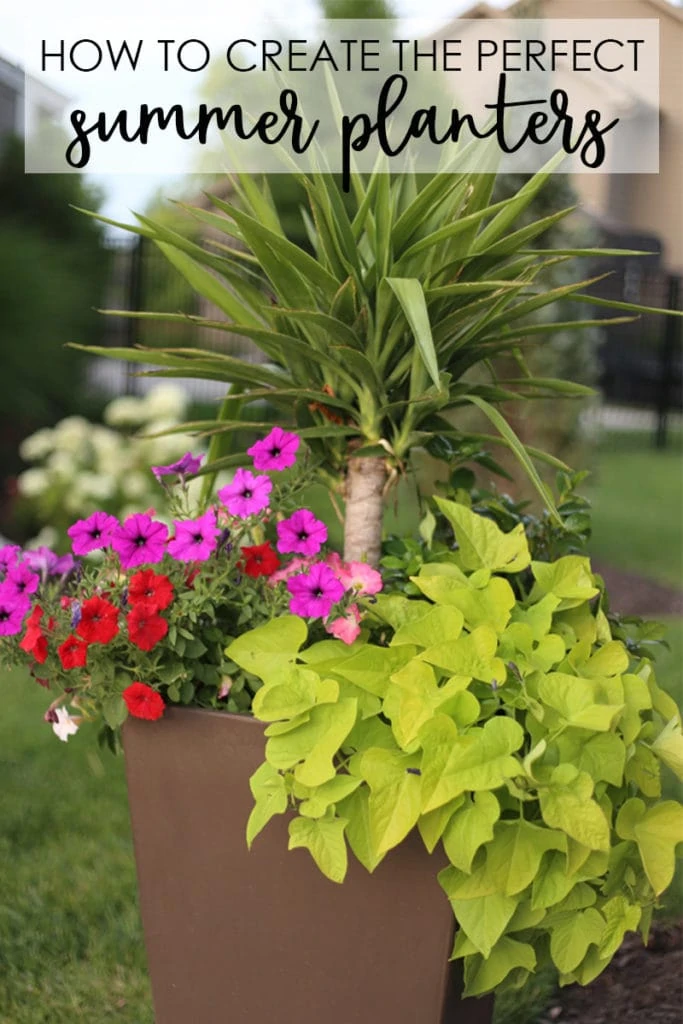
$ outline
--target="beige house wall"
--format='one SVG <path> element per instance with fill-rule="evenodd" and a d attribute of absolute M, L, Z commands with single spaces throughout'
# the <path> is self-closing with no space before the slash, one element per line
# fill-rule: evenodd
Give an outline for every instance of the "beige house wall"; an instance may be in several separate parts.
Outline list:
<path fill-rule="evenodd" d="M 532 3 L 522 1 L 506 9 L 491 8 L 487 3 L 477 4 L 459 17 L 497 18 L 524 15 L 559 19 L 566 18 L 581 19 L 606 18 L 657 19 L 660 25 L 660 170 L 658 174 L 613 176 L 596 174 L 572 175 L 572 181 L 584 210 L 608 224 L 626 226 L 636 231 L 658 236 L 664 247 L 664 263 L 670 271 L 683 274 L 683 8 L 674 6 L 664 0 L 536 0 Z"/>

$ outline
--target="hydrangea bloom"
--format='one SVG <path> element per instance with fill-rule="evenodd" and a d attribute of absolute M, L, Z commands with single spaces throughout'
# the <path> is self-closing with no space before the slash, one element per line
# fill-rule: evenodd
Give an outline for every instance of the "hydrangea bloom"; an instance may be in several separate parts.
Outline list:
<path fill-rule="evenodd" d="M 294 465 L 300 442 L 300 437 L 277 426 L 271 430 L 270 434 L 247 449 L 247 453 L 252 456 L 255 468 L 259 470 L 272 471 L 281 471 Z"/>
<path fill-rule="evenodd" d="M 112 532 L 112 548 L 118 553 L 122 568 L 129 568 L 144 564 L 156 563 L 162 559 L 165 549 L 168 532 L 164 524 L 154 520 L 145 513 L 135 513 L 129 517 Z"/>
<path fill-rule="evenodd" d="M 254 476 L 250 471 L 240 468 L 236 471 L 233 481 L 218 492 L 219 499 L 225 506 L 230 514 L 240 518 L 246 518 L 263 510 L 268 506 L 272 483 L 267 476 Z"/>
<path fill-rule="evenodd" d="M 180 561 L 205 561 L 216 549 L 218 536 L 221 530 L 216 524 L 216 515 L 214 509 L 209 509 L 204 515 L 193 520 L 174 521 L 175 535 L 168 545 L 168 551 L 176 559 Z"/>
<path fill-rule="evenodd" d="M 287 580 L 287 587 L 292 597 L 290 601 L 290 611 L 294 614 L 309 618 L 326 618 L 329 614 L 333 605 L 343 597 L 344 593 L 343 586 L 329 567 L 322 563 L 313 564 L 307 573 L 291 577 Z"/>
<path fill-rule="evenodd" d="M 282 553 L 297 553 L 306 556 L 316 555 L 327 539 L 327 527 L 307 509 L 297 510 L 291 517 L 276 524 L 278 537 L 277 548 Z"/>
<path fill-rule="evenodd" d="M 113 530 L 119 525 L 115 517 L 102 511 L 97 511 L 87 518 L 79 520 L 72 525 L 67 531 L 68 536 L 72 539 L 72 548 L 75 555 L 84 555 L 94 550 L 109 546 L 111 542 Z"/>

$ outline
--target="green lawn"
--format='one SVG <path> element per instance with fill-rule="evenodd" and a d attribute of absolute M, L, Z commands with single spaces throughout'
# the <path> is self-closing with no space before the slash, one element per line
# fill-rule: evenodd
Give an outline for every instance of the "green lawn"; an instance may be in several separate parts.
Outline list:
<path fill-rule="evenodd" d="M 683 440 L 680 434 L 672 436 L 669 448 L 660 452 L 653 448 L 651 434 L 636 432 L 607 432 L 602 439 L 588 491 L 593 503 L 593 534 L 590 549 L 595 556 L 616 567 L 633 571 L 674 586 L 683 587 Z"/>

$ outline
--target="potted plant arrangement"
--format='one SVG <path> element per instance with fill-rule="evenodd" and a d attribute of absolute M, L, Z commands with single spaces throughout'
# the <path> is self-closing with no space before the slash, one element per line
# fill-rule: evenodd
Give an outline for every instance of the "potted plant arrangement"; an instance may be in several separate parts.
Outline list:
<path fill-rule="evenodd" d="M 543 271 L 577 252 L 535 250 L 532 242 L 568 210 L 515 230 L 515 222 L 548 178 L 548 167 L 510 199 L 491 204 L 492 175 L 354 178 L 356 209 L 351 216 L 331 176 L 306 176 L 312 253 L 287 240 L 268 192 L 246 176 L 235 180 L 238 206 L 219 200 L 194 214 L 228 237 L 214 252 L 142 217 L 138 231 L 154 239 L 186 279 L 229 318 L 203 324 L 251 338 L 269 360 L 260 364 L 201 349 L 97 351 L 160 367 L 159 375 L 212 377 L 232 386 L 217 419 L 182 426 L 212 438 L 206 467 L 187 458 L 156 472 L 180 481 L 172 533 L 148 511 L 122 522 L 91 518 L 72 527 L 75 555 L 104 544 L 105 554 L 88 568 L 46 565 L 37 584 L 29 556 L 7 551 L 0 626 L 15 657 L 26 655 L 64 689 L 48 714 L 62 736 L 75 729 L 77 716 L 102 711 L 110 743 L 123 725 L 143 914 L 158 1024 L 235 1020 L 481 1022 L 490 1019 L 491 1000 L 472 998 L 522 983 L 539 964 L 554 962 L 563 980 L 587 983 L 607 965 L 626 930 L 647 929 L 651 909 L 672 878 L 675 844 L 683 838 L 683 807 L 658 799 L 660 762 L 680 772 L 683 752 L 678 709 L 656 684 L 651 663 L 607 616 L 604 590 L 574 542 L 583 527 L 570 502 L 557 506 L 534 464 L 540 459 L 567 468 L 519 441 L 496 406 L 541 395 L 586 393 L 584 388 L 527 374 L 521 349 L 554 328 L 528 319 L 561 296 L 600 304 L 582 282 L 544 291 Z M 549 510 L 540 520 L 522 519 L 500 501 L 478 508 L 465 490 L 431 501 L 416 542 L 395 541 L 381 565 L 383 500 L 418 448 L 456 451 L 465 462 L 493 465 L 488 448 L 497 441 L 514 451 Z M 302 473 L 322 481 L 344 510 L 344 555 L 322 552 L 327 528 L 309 509 L 294 508 L 293 459 L 308 450 Z M 244 453 L 226 450 L 245 403 L 266 401 L 290 418 Z M 456 415 L 465 407 L 476 407 L 499 431 L 495 438 L 460 429 Z M 183 504 L 183 480 L 198 471 L 206 480 L 199 510 Z M 513 356 L 520 376 L 498 379 L 499 355 Z M 40 600 L 9 601 L 20 576 Z M 236 468 L 232 482 L 213 496 L 216 472 Z M 570 550 L 552 552 L 555 533 Z"/>

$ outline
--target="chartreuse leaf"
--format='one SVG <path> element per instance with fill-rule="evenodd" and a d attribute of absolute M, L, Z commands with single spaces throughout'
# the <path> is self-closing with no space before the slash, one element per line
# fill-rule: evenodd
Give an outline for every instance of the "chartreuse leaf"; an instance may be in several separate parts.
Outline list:
<path fill-rule="evenodd" d="M 294 663 L 297 654 L 307 637 L 307 627 L 303 619 L 296 616 L 286 615 L 271 619 L 265 624 L 245 633 L 233 641 L 226 650 L 227 656 L 242 668 L 267 682 L 271 677 L 276 680 L 282 676 L 283 669 L 287 663 Z"/>
<path fill-rule="evenodd" d="M 325 663 L 326 669 L 339 675 L 365 690 L 379 697 L 384 697 L 388 688 L 391 675 L 409 662 L 416 653 L 416 648 L 410 645 L 393 648 L 375 647 L 366 644 L 350 657 L 346 658 L 336 665 L 333 661 Z"/>
<path fill-rule="evenodd" d="M 625 744 L 629 745 L 633 743 L 638 736 L 642 727 L 641 712 L 652 707 L 652 700 L 647 683 L 640 676 L 626 672 L 621 678 L 622 685 L 624 690 L 625 708 L 619 722 L 619 729 L 624 739 Z"/>
<path fill-rule="evenodd" d="M 461 794 L 460 796 L 433 811 L 421 815 L 418 821 L 418 829 L 428 852 L 432 853 L 445 831 L 453 814 L 461 807 L 465 800 L 465 796 Z"/>
<path fill-rule="evenodd" d="M 281 773 L 265 761 L 250 778 L 250 788 L 255 800 L 255 804 L 250 814 L 247 824 L 246 833 L 247 844 L 250 849 L 254 839 L 273 816 L 283 813 L 287 807 L 287 793 L 285 780 Z"/>
<path fill-rule="evenodd" d="M 424 648 L 440 642 L 446 637 L 453 640 L 457 639 L 462 630 L 463 622 L 463 615 L 457 608 L 445 606 L 429 607 L 421 617 L 403 624 L 396 632 L 391 642 L 391 647 L 406 644 L 413 644 Z"/>
<path fill-rule="evenodd" d="M 514 969 L 522 969 L 527 972 L 533 971 L 536 965 L 536 955 L 532 946 L 503 935 L 486 959 L 473 958 L 465 963 L 465 996 L 476 996 L 495 989 Z"/>
<path fill-rule="evenodd" d="M 451 905 L 460 927 L 479 952 L 485 957 L 489 956 L 493 947 L 503 934 L 517 907 L 517 900 L 501 893 L 497 892 L 489 895 L 471 899 L 450 899 Z"/>
<path fill-rule="evenodd" d="M 495 656 L 498 640 L 495 630 L 490 626 L 482 625 L 473 630 L 470 634 L 464 634 L 455 641 L 448 641 L 429 647 L 419 656 L 424 660 L 457 676 L 469 677 L 490 683 L 495 681 L 499 684 L 505 680 L 507 672 L 504 662 Z"/>
<path fill-rule="evenodd" d="M 252 708 L 254 715 L 262 721 L 273 722 L 291 718 L 311 708 L 318 702 L 321 689 L 321 681 L 317 673 L 299 666 L 290 665 L 279 678 L 274 677 L 257 692 L 253 701 Z M 327 695 L 329 700 L 334 701 L 340 692 L 337 684 L 330 685 L 328 680 Z"/>
<path fill-rule="evenodd" d="M 672 719 L 652 743 L 652 751 L 676 774 L 679 779 L 683 780 L 683 737 L 678 720 Z"/>
<path fill-rule="evenodd" d="M 515 603 L 514 593 L 507 580 L 495 576 L 481 589 L 472 588 L 471 580 L 461 581 L 457 578 L 443 575 L 422 574 L 411 579 L 423 593 L 441 607 L 443 613 L 449 608 L 460 611 L 468 628 L 472 629 L 480 625 L 491 625 L 498 632 L 502 632 L 509 621 L 511 610 Z M 436 644 L 447 636 L 451 638 L 451 633 L 443 632 L 428 642 Z M 426 639 L 422 646 L 429 646 Z M 457 639 L 458 631 L 451 639 Z"/>
<path fill-rule="evenodd" d="M 477 514 L 464 505 L 435 496 L 435 502 L 452 526 L 458 543 L 461 563 L 466 570 L 474 570 L 485 568 L 499 572 L 519 572 L 530 564 L 531 559 L 523 525 L 519 523 L 510 533 L 504 534 L 494 521 Z"/>
<path fill-rule="evenodd" d="M 622 711 L 624 705 L 601 704 L 596 702 L 596 693 L 594 685 L 590 681 L 558 672 L 553 672 L 539 678 L 537 689 L 538 698 L 547 706 L 556 710 L 566 723 L 576 727 L 593 731 L 608 731 Z"/>
<path fill-rule="evenodd" d="M 337 811 L 348 819 L 346 837 L 355 856 L 369 872 L 373 872 L 383 859 L 385 854 L 378 854 L 371 835 L 369 806 L 370 792 L 365 786 L 357 789 L 348 797 L 338 805 Z"/>
<path fill-rule="evenodd" d="M 299 804 L 299 813 L 305 817 L 317 818 L 324 816 L 331 805 L 336 804 L 354 792 L 361 785 L 362 779 L 349 775 L 338 774 L 321 785 L 309 789 L 306 798 Z"/>
<path fill-rule="evenodd" d="M 540 594 L 552 594 L 561 599 L 561 608 L 569 608 L 576 604 L 582 603 L 597 595 L 600 590 L 594 585 L 589 559 L 578 555 L 567 555 L 552 563 L 534 561 L 530 564 L 537 583 L 537 588 Z"/>
<path fill-rule="evenodd" d="M 266 745 L 266 759 L 276 768 L 285 770 L 296 766 L 295 778 L 306 786 L 318 786 L 335 776 L 333 758 L 350 732 L 356 720 L 357 703 L 353 698 L 341 700 L 334 704 L 319 704 L 310 711 L 309 718 L 296 728 L 281 735 L 270 735 Z"/>
<path fill-rule="evenodd" d="M 551 828 L 560 829 L 579 843 L 593 850 L 609 851 L 609 824 L 601 807 L 592 799 L 593 789 L 593 779 L 585 772 L 580 772 L 574 765 L 562 764 L 553 770 L 548 787 L 540 789 L 539 796 L 541 809 L 544 821 Z"/>
<path fill-rule="evenodd" d="M 547 594 L 524 610 L 519 604 L 515 606 L 512 612 L 512 621 L 525 624 L 531 629 L 533 640 L 538 642 L 551 630 L 553 614 L 560 603 L 560 598 L 553 594 Z"/>
<path fill-rule="evenodd" d="M 494 794 L 488 791 L 480 791 L 464 799 L 463 805 L 451 816 L 443 836 L 444 849 L 451 863 L 463 872 L 470 873 L 473 859 L 480 847 L 492 839 L 494 832 L 493 828 L 500 815 L 500 806 Z"/>
<path fill-rule="evenodd" d="M 438 714 L 422 728 L 420 739 L 424 750 L 422 770 L 423 811 L 427 813 L 467 791 L 492 790 L 502 785 L 505 779 L 522 773 L 521 764 L 511 754 L 523 744 L 524 736 L 521 726 L 510 718 L 497 716 L 487 721 L 483 728 L 473 728 L 461 736 L 456 725 L 443 714 Z"/>
<path fill-rule="evenodd" d="M 321 872 L 333 881 L 339 883 L 343 882 L 346 874 L 348 861 L 346 844 L 344 838 L 344 830 L 347 824 L 347 819 L 331 816 L 321 818 L 307 818 L 297 817 L 289 823 L 289 850 L 302 847 L 308 849 Z"/>
<path fill-rule="evenodd" d="M 421 810 L 421 790 L 419 774 L 419 756 L 379 749 L 370 749 L 362 755 L 358 770 L 370 789 L 370 797 L 368 807 L 371 846 L 377 855 L 382 855 L 402 841 L 416 824 Z"/>
<path fill-rule="evenodd" d="M 617 833 L 622 839 L 631 840 L 637 843 L 645 871 L 656 896 L 660 895 L 672 881 L 675 865 L 675 848 L 678 843 L 683 842 L 683 807 L 675 801 L 667 800 L 649 808 L 639 798 L 633 798 L 626 801 L 617 815 L 616 826 Z"/>
<path fill-rule="evenodd" d="M 415 658 L 393 676 L 383 706 L 383 713 L 390 719 L 394 735 L 399 746 L 407 752 L 412 752 L 419 746 L 418 735 L 421 728 L 439 709 L 453 717 L 457 725 L 464 727 L 477 720 L 480 710 L 480 704 L 472 694 L 463 691 L 459 678 L 448 682 L 443 686 L 438 686 L 434 668 Z"/>
<path fill-rule="evenodd" d="M 592 907 L 581 911 L 568 913 L 555 922 L 551 930 L 550 950 L 553 961 L 562 973 L 573 972 L 583 960 L 590 945 L 600 946 L 607 925 L 601 914 Z"/>
<path fill-rule="evenodd" d="M 624 644 L 620 641 L 612 640 L 602 646 L 586 660 L 580 663 L 576 667 L 580 674 L 588 678 L 616 676 L 626 672 L 629 666 L 629 657 Z"/>
<path fill-rule="evenodd" d="M 451 896 L 466 900 L 499 892 L 511 897 L 523 891 L 533 882 L 545 853 L 551 850 L 566 851 L 566 836 L 559 832 L 538 826 L 522 819 L 513 822 L 501 821 L 494 827 L 494 837 L 486 846 L 486 860 L 469 877 L 465 877 L 451 891 Z"/>
<path fill-rule="evenodd" d="M 589 738 L 577 733 L 562 735 L 557 741 L 561 762 L 575 763 L 580 770 L 589 773 L 595 782 L 605 781 L 616 787 L 620 787 L 623 781 L 626 757 L 626 746 L 620 736 L 612 732 L 603 732 Z"/>
<path fill-rule="evenodd" d="M 603 959 L 610 959 L 617 951 L 621 945 L 626 932 L 636 930 L 642 915 L 642 907 L 629 903 L 624 895 L 617 895 L 602 905 L 601 912 L 606 921 L 606 926 L 598 947 L 598 955 Z"/>
<path fill-rule="evenodd" d="M 566 858 L 560 853 L 553 853 L 542 861 L 539 871 L 533 882 L 532 889 L 532 905 L 534 909 L 551 907 L 562 902 L 577 884 L 576 879 L 566 872 Z"/>

